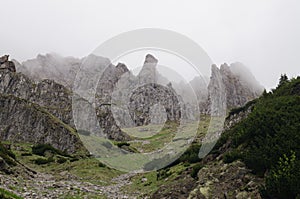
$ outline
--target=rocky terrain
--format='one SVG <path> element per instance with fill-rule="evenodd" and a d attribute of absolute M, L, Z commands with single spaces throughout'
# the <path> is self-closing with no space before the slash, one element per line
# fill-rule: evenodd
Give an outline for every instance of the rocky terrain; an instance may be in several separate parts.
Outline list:
<path fill-rule="evenodd" d="M 88 182 L 83 182 L 71 175 L 66 179 L 58 179 L 54 176 L 50 174 L 36 173 L 38 174 L 33 174 L 25 182 L 22 176 L 15 176 L 13 177 L 5 175 L 0 174 L 0 187 L 8 190 L 17 185 L 21 189 L 12 192 L 16 194 L 25 198 L 34 199 L 38 199 L 42 198 L 47 199 L 52 199 L 69 197 L 92 198 L 132 198 L 136 198 L 133 196 L 128 196 L 120 190 L 122 186 L 130 185 L 130 177 L 134 174 L 124 174 L 112 179 L 111 185 L 107 186 L 96 185 Z M 61 175 L 67 175 L 67 172 L 62 172 Z"/>
<path fill-rule="evenodd" d="M 128 141 L 135 138 L 124 133 L 121 127 L 131 127 L 162 123 L 175 124 L 182 120 L 197 121 L 197 115 L 203 114 L 215 116 L 227 114 L 218 112 L 219 107 L 213 105 L 221 104 L 225 111 L 245 105 L 244 109 L 232 109 L 225 123 L 225 129 L 229 130 L 247 117 L 252 112 L 253 103 L 246 103 L 260 96 L 263 89 L 245 67 L 239 63 L 229 65 L 225 64 L 219 68 L 213 64 L 210 80 L 200 77 L 196 77 L 187 84 L 181 84 L 170 82 L 157 71 L 158 59 L 151 55 L 146 55 L 143 67 L 138 75 L 133 75 L 126 65 L 120 63 L 114 66 L 109 59 L 93 55 L 80 59 L 48 54 L 22 63 L 8 61 L 8 57 L 3 58 L 3 63 L 15 64 L 17 72 L 7 67 L 2 67 L 0 71 L 0 138 L 9 147 L 0 153 L 0 164 L 2 181 L 0 186 L 26 198 L 62 198 L 66 196 L 78 196 L 82 198 L 95 198 L 99 197 L 122 198 L 150 197 L 155 198 L 208 198 L 212 195 L 221 198 L 232 198 L 233 194 L 239 198 L 250 197 L 258 197 L 258 187 L 262 180 L 251 174 L 250 170 L 241 162 L 223 163 L 223 155 L 227 150 L 226 146 L 220 149 L 221 154 L 209 156 L 200 163 L 197 157 L 186 162 L 184 160 L 158 172 L 154 171 L 144 175 L 136 174 L 122 174 L 110 169 L 87 158 L 88 154 L 79 137 L 78 132 L 89 133 L 83 128 L 77 131 L 72 110 L 72 97 L 82 101 L 82 107 L 76 111 L 96 109 L 96 121 L 105 135 L 123 149 L 136 153 L 139 145 L 147 151 L 151 148 L 151 139 L 140 142 Z M 38 144 L 48 144 L 62 152 L 57 153 L 33 154 L 33 147 Z M 155 146 L 162 147 L 170 136 L 166 125 L 164 135 L 153 138 Z M 97 180 L 105 179 L 105 185 L 87 181 L 87 177 L 92 178 L 98 174 L 91 174 L 87 171 L 100 172 L 102 176 Z M 199 135 L 204 136 L 209 120 L 198 127 L 203 130 Z M 89 116 L 81 112 L 80 116 L 87 118 L 86 125 L 90 123 Z M 84 168 L 80 167 L 91 160 L 93 162 Z M 97 80 L 97 74 L 103 75 Z M 22 168 L 18 173 L 15 168 Z M 9 151 L 17 155 L 9 155 Z M 94 93 L 94 99 L 90 96 Z M 144 188 L 135 189 L 140 186 Z"/>
<path fill-rule="evenodd" d="M 20 64 L 15 61 L 18 70 L 35 80 L 52 79 L 68 88 L 72 88 L 77 72 L 81 69 L 87 69 L 91 72 L 98 72 L 103 75 L 100 79 L 97 90 L 97 92 L 102 99 L 115 89 L 115 84 L 122 79 L 122 75 L 128 74 L 129 70 L 126 65 L 120 63 L 116 66 L 113 66 L 108 59 L 98 56 L 92 54 L 84 58 L 80 59 L 69 57 L 64 57 L 54 54 L 48 54 L 44 55 L 38 55 L 36 59 L 26 61 Z M 220 66 L 220 68 L 214 65 L 212 68 L 210 79 L 203 77 L 196 77 L 190 81 L 187 86 L 183 83 L 179 84 L 175 82 L 172 82 L 173 87 L 180 96 L 185 97 L 192 98 L 191 88 L 194 90 L 202 111 L 209 108 L 207 106 L 209 95 L 217 88 L 224 87 L 228 109 L 245 105 L 248 101 L 256 98 L 262 93 L 263 88 L 247 68 L 241 63 L 237 62 L 229 65 L 225 63 Z M 145 58 L 144 64 L 139 74 L 135 77 L 131 74 L 132 81 L 138 81 L 135 84 L 141 85 L 145 83 L 158 83 L 165 86 L 170 82 L 158 72 L 156 68 L 159 60 L 148 53 Z M 91 78 L 85 78 L 86 81 Z M 129 81 L 127 77 L 125 81 Z M 134 84 L 128 82 L 126 84 Z M 109 101 L 109 97 L 105 97 Z M 89 83 L 84 84 L 89 86 Z M 218 83 L 216 80 L 218 77 Z"/>

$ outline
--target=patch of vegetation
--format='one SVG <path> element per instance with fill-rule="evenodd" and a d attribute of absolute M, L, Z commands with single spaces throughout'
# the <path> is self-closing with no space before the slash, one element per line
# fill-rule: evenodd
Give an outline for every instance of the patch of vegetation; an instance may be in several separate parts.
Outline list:
<path fill-rule="evenodd" d="M 15 194 L 8 191 L 4 189 L 0 188 L 0 198 L 3 199 L 22 199 L 22 197 L 20 197 Z"/>
<path fill-rule="evenodd" d="M 232 115 L 237 114 L 241 112 L 245 111 L 250 107 L 254 105 L 257 101 L 257 99 L 254 99 L 254 100 L 247 102 L 245 106 L 235 108 L 231 109 L 227 118 L 228 118 Z"/>
<path fill-rule="evenodd" d="M 21 153 L 31 153 L 32 145 L 27 143 L 14 143 L 13 151 L 16 155 L 18 161 L 23 164 L 35 171 L 39 172 L 53 175 L 57 180 L 64 180 L 68 179 L 68 176 L 71 175 L 77 179 L 83 182 L 88 182 L 93 183 L 99 185 L 106 185 L 111 184 L 111 179 L 123 173 L 107 167 L 99 167 L 99 161 L 95 158 L 91 158 L 83 157 L 85 158 L 75 157 L 70 157 L 62 156 L 58 154 L 51 156 L 47 157 L 40 156 L 32 153 L 32 156 L 22 156 Z M 40 158 L 44 160 L 37 160 L 43 162 L 41 163 L 47 162 L 46 164 L 35 164 L 35 160 Z M 52 162 L 51 157 L 54 158 Z M 48 158 L 50 158 L 50 161 L 48 162 Z"/>
<path fill-rule="evenodd" d="M 56 162 L 60 164 L 62 164 L 66 162 L 67 162 L 68 159 L 64 157 L 59 156 L 58 155 L 57 160 Z"/>
<path fill-rule="evenodd" d="M 126 142 L 114 142 L 116 146 L 120 148 L 129 152 L 135 153 L 139 153 L 139 152 L 136 148 L 132 147 L 130 143 Z M 104 143 L 104 145 L 107 145 L 107 143 Z"/>
<path fill-rule="evenodd" d="M 144 198 L 151 195 L 159 189 L 159 187 L 163 185 L 167 187 L 168 186 L 175 182 L 175 183 L 179 181 L 178 179 L 179 175 L 183 172 L 187 170 L 187 167 L 183 164 L 182 163 L 171 167 L 166 168 L 156 171 L 152 171 L 147 173 L 139 174 L 135 176 L 131 179 L 132 182 L 133 183 L 127 186 L 121 188 L 127 192 L 135 194 L 139 192 L 143 193 L 137 198 Z M 142 180 L 145 179 L 147 180 Z"/>
<path fill-rule="evenodd" d="M 270 173 L 266 178 L 266 183 L 265 188 L 263 191 L 263 195 L 267 198 L 299 198 L 300 196 L 299 190 L 300 186 L 300 163 L 299 158 L 297 161 L 296 157 L 295 152 L 291 152 L 291 153 L 290 157 L 284 154 L 279 160 L 276 166 L 271 169 Z"/>
<path fill-rule="evenodd" d="M 37 144 L 32 147 L 32 152 L 33 154 L 41 156 L 45 156 L 45 152 L 48 152 L 46 151 L 53 153 L 53 154 L 57 154 L 63 156 L 70 156 L 65 152 L 63 152 L 55 148 L 49 144 Z"/>
<path fill-rule="evenodd" d="M 195 164 L 192 168 L 191 174 L 190 174 L 192 178 L 197 179 L 198 179 L 198 174 L 199 170 L 203 168 L 203 165 L 198 163 L 199 164 Z"/>
<path fill-rule="evenodd" d="M 195 143 L 193 143 L 181 156 L 181 157 L 174 162 L 174 164 L 182 162 L 185 163 L 195 163 L 200 161 L 199 155 L 200 147 L 201 149 L 201 144 Z"/>
<path fill-rule="evenodd" d="M 24 153 L 21 153 L 21 156 L 32 156 L 32 153 L 26 153 L 28 152 Z"/>
<path fill-rule="evenodd" d="M 4 159 L 7 164 L 14 166 L 16 165 L 16 162 L 14 161 L 16 158 L 15 154 L 12 151 L 5 148 L 4 145 L 3 146 L 0 142 L 0 157 Z"/>
<path fill-rule="evenodd" d="M 106 165 L 104 163 L 100 162 L 98 164 L 99 167 L 106 167 Z"/>
<path fill-rule="evenodd" d="M 223 159 L 224 163 L 230 163 L 234 161 L 242 158 L 240 152 L 237 150 L 233 149 L 233 150 L 228 152 L 224 154 Z"/>
<path fill-rule="evenodd" d="M 50 158 L 38 158 L 34 160 L 34 163 L 38 165 L 48 164 L 49 163 L 54 162 L 54 158 L 52 157 L 48 157 Z"/>
<path fill-rule="evenodd" d="M 130 146 L 130 143 L 124 142 L 119 142 L 115 144 L 120 148 L 123 146 Z"/>
<path fill-rule="evenodd" d="M 283 75 L 277 88 L 268 93 L 265 92 L 262 97 L 256 100 L 255 104 L 252 111 L 247 118 L 242 121 L 231 129 L 223 134 L 216 146 L 218 148 L 226 143 L 230 143 L 229 147 L 231 151 L 225 154 L 223 158 L 224 162 L 231 162 L 237 159 L 241 159 L 254 173 L 262 177 L 266 175 L 266 186 L 264 192 L 265 198 L 294 198 L 300 194 L 300 177 L 299 173 L 300 169 L 299 165 L 300 159 L 300 98 L 300 77 L 290 80 Z"/>

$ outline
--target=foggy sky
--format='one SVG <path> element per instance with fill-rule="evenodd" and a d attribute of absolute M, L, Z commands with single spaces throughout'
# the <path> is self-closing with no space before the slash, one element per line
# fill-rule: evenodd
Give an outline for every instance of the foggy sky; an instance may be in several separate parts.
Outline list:
<path fill-rule="evenodd" d="M 22 61 L 35 57 L 40 53 L 56 52 L 65 56 L 85 57 L 104 41 L 120 33 L 140 28 L 160 28 L 172 30 L 185 35 L 197 42 L 208 54 L 215 64 L 219 65 L 225 62 L 230 63 L 239 61 L 245 64 L 250 69 L 261 84 L 267 88 L 275 87 L 281 73 L 286 73 L 290 76 L 300 75 L 300 37 L 300 3 L 296 0 L 219 0 L 193 1 L 153 0 L 149 1 L 141 0 L 111 0 L 107 1 L 91 0 L 1 0 L 0 22 L 1 26 L 0 41 L 0 54 L 10 54 L 12 58 Z"/>

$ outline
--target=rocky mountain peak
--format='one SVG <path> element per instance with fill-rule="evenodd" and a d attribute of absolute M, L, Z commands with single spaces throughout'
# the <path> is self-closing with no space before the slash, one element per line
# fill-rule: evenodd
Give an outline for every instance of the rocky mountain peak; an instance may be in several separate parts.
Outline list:
<path fill-rule="evenodd" d="M 115 68 L 116 68 L 116 72 L 117 71 L 121 74 L 123 74 L 129 71 L 129 70 L 126 65 L 122 63 L 118 63 Z"/>
<path fill-rule="evenodd" d="M 155 83 L 157 83 L 158 79 L 158 75 L 159 75 L 156 67 L 158 62 L 158 61 L 153 55 L 149 54 L 147 54 L 145 58 L 144 64 L 142 68 L 142 69 L 138 75 L 138 77 L 140 84 Z"/>
<path fill-rule="evenodd" d="M 229 65 L 225 63 L 220 66 L 220 70 L 216 65 L 212 65 L 211 73 L 211 77 L 209 87 L 210 98 L 212 99 L 211 95 L 216 97 L 218 92 L 224 92 L 223 96 L 226 96 L 227 106 L 228 109 L 245 105 L 249 101 L 254 99 L 261 95 L 263 91 L 263 87 L 259 84 L 250 71 L 244 66 L 240 64 L 236 64 L 236 63 Z"/>
<path fill-rule="evenodd" d="M 8 70 L 12 72 L 16 72 L 16 68 L 14 62 L 10 61 L 9 60 L 9 55 L 5 55 L 1 57 L 0 58 L 0 69 L 4 69 Z"/>
<path fill-rule="evenodd" d="M 158 59 L 156 59 L 153 55 L 149 54 L 147 54 L 145 58 L 144 64 L 150 64 L 150 63 L 154 65 L 156 65 L 158 63 Z"/>

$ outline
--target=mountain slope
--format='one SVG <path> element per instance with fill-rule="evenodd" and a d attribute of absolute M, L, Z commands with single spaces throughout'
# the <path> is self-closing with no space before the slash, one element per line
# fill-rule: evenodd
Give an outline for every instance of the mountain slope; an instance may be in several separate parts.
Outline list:
<path fill-rule="evenodd" d="M 240 186 L 233 190 L 233 186 L 227 188 L 223 183 L 222 176 L 225 177 L 228 171 L 214 169 L 206 166 L 206 175 L 202 168 L 198 174 L 199 179 L 211 174 L 215 176 L 217 180 L 208 184 L 199 184 L 197 190 L 204 195 L 204 189 L 208 197 L 218 197 L 225 193 L 230 193 L 232 197 L 240 194 L 241 198 L 252 197 L 254 193 L 261 193 L 256 197 L 271 198 L 295 198 L 300 196 L 300 150 L 299 146 L 300 140 L 300 76 L 296 79 L 289 80 L 284 79 L 275 90 L 269 93 L 264 92 L 263 96 L 241 108 L 232 110 L 227 120 L 231 120 L 231 123 L 227 121 L 229 125 L 209 157 L 215 159 L 207 165 L 223 165 L 223 167 L 229 167 L 225 165 L 240 165 L 236 171 L 246 167 L 249 171 L 245 171 L 240 177 L 235 180 L 237 183 L 240 178 Z M 244 184 L 245 180 L 245 174 L 248 175 L 247 185 Z M 256 174 L 254 176 L 248 172 Z M 251 187 L 248 186 L 251 181 Z M 201 162 L 208 160 L 207 158 Z M 252 179 L 248 177 L 252 175 Z"/>
<path fill-rule="evenodd" d="M 84 148 L 75 129 L 67 125 L 50 113 L 47 110 L 36 104 L 12 95 L 6 95 L 0 94 L 0 118 L 1 122 L 0 129 L 0 134 L 1 140 L 7 140 L 16 142 L 35 143 L 49 143 L 54 147 L 63 151 L 74 154 L 75 153 L 85 152 Z"/>

